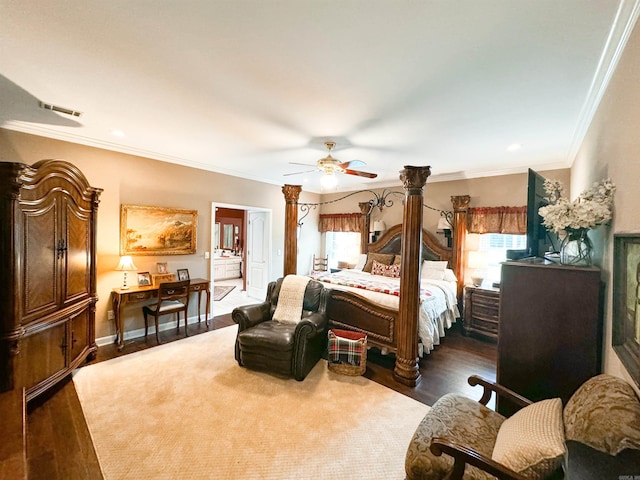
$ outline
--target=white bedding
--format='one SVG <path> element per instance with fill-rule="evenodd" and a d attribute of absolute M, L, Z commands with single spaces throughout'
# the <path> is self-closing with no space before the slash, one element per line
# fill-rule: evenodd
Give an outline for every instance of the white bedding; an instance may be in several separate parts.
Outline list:
<path fill-rule="evenodd" d="M 445 330 L 449 328 L 460 315 L 457 305 L 456 290 L 456 282 L 451 282 L 440 280 L 422 279 L 420 289 L 426 293 L 421 295 L 419 312 L 418 331 L 420 343 L 420 356 L 429 353 L 445 334 Z M 399 296 L 336 283 L 327 283 L 326 280 L 332 280 L 343 283 L 367 283 L 380 290 L 395 291 L 399 289 L 400 279 L 375 275 L 357 270 L 346 269 L 329 275 L 317 275 L 313 277 L 321 282 L 325 279 L 324 285 L 328 288 L 350 291 L 366 298 L 373 303 L 395 310 L 399 309 Z"/>

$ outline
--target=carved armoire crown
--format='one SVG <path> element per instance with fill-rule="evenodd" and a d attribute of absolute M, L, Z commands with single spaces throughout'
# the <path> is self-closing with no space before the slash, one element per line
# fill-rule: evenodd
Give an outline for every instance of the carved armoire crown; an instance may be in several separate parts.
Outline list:
<path fill-rule="evenodd" d="M 73 164 L 58 160 L 42 160 L 30 166 L 20 163 L 0 162 L 0 305 L 4 306 L 0 320 L 0 391 L 25 388 L 26 400 L 31 400 L 66 377 L 88 357 L 96 353 L 95 334 L 96 274 L 96 232 L 98 199 L 102 189 L 91 187 L 82 173 Z"/>

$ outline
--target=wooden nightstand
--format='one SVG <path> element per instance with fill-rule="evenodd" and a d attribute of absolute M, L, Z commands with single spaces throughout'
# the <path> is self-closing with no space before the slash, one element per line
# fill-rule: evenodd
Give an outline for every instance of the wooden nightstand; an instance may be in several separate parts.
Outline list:
<path fill-rule="evenodd" d="M 471 333 L 492 341 L 497 342 L 498 335 L 499 321 L 500 290 L 498 288 L 468 285 L 465 287 L 463 311 L 463 332 L 466 336 Z"/>

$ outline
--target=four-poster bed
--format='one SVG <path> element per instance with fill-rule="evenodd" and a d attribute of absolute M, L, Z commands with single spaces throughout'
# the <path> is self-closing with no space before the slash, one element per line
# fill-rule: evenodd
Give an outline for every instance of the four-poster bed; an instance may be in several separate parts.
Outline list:
<path fill-rule="evenodd" d="M 331 291 L 328 307 L 329 323 L 332 327 L 357 331 L 367 334 L 369 344 L 379 347 L 384 352 L 396 352 L 398 335 L 397 329 L 400 310 L 409 300 L 400 299 L 397 295 L 397 279 L 387 279 L 386 290 L 390 293 L 380 293 L 383 283 L 378 283 L 378 279 L 382 280 L 386 278 L 350 270 L 341 273 L 316 275 L 314 278 L 324 283 Z M 457 307 L 455 283 L 424 279 L 421 283 L 421 293 L 415 301 L 420 302 L 418 321 L 419 338 L 425 354 L 429 352 L 459 314 Z M 367 254 L 390 254 L 396 256 L 401 255 L 401 246 L 402 224 L 391 227 L 377 242 L 368 245 Z M 416 260 L 419 264 L 425 261 L 442 261 L 451 262 L 452 250 L 441 245 L 435 236 L 423 229 L 421 256 Z"/>
<path fill-rule="evenodd" d="M 457 277 L 457 296 L 459 300 L 463 285 L 462 276 L 463 270 L 459 259 L 463 259 L 464 229 L 456 229 L 455 225 L 465 220 L 469 197 L 451 197 L 454 206 L 453 225 L 453 251 L 441 245 L 438 241 L 430 242 L 433 238 L 429 232 L 423 232 L 422 225 L 423 189 L 430 172 L 430 167 L 417 167 L 407 166 L 400 173 L 400 179 L 403 183 L 405 191 L 403 218 L 402 224 L 396 228 L 401 229 L 401 234 L 395 236 L 391 243 L 388 239 L 393 235 L 390 231 L 371 248 L 400 248 L 401 265 L 399 294 L 401 301 L 395 316 L 388 312 L 386 320 L 381 321 L 379 325 L 374 325 L 370 317 L 375 317 L 373 309 L 367 318 L 366 304 L 359 309 L 352 299 L 342 293 L 333 293 L 329 303 L 330 315 L 335 322 L 345 318 L 343 312 L 353 310 L 353 318 L 359 318 L 360 326 L 367 326 L 376 336 L 371 338 L 382 344 L 386 343 L 395 350 L 396 360 L 393 375 L 396 380 L 410 386 L 415 386 L 421 379 L 418 366 L 418 323 L 420 296 L 420 267 L 424 250 L 434 252 L 435 257 L 448 260 Z M 284 275 L 297 274 L 297 216 L 298 202 L 301 186 L 285 185 L 282 189 L 286 201 L 285 214 L 285 242 Z M 388 326 L 393 322 L 393 340 Z M 355 315 L 355 310 L 362 310 L 362 314 Z M 385 322 L 388 341 L 384 336 Z"/>

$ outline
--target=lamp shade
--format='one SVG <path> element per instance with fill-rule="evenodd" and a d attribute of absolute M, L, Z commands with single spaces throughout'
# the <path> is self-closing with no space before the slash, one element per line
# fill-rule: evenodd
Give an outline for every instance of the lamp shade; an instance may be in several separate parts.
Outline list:
<path fill-rule="evenodd" d="M 336 177 L 333 173 L 329 173 L 322 176 L 320 180 L 321 186 L 326 189 L 331 189 L 336 187 L 338 182 Z"/>
<path fill-rule="evenodd" d="M 451 230 L 451 226 L 447 219 L 443 217 L 440 217 L 438 223 L 436 231 L 441 232 L 445 230 Z"/>
<path fill-rule="evenodd" d="M 132 257 L 130 256 L 122 256 L 116 268 L 117 271 L 132 271 L 137 270 L 137 268 L 133 262 Z"/>
<path fill-rule="evenodd" d="M 373 231 L 378 232 L 384 231 L 386 229 L 386 225 L 384 221 L 375 221 L 373 227 Z"/>
<path fill-rule="evenodd" d="M 470 251 L 468 254 L 468 267 L 471 269 L 485 269 L 488 265 L 488 258 L 486 252 L 474 251 Z"/>

